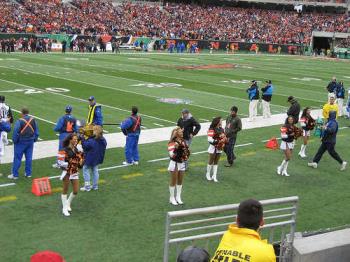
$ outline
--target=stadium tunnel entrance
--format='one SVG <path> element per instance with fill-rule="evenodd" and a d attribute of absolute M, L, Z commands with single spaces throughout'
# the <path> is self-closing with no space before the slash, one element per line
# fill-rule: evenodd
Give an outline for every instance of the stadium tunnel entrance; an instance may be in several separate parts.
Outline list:
<path fill-rule="evenodd" d="M 326 50 L 330 49 L 332 40 L 332 38 L 322 37 L 314 37 L 313 40 L 313 50 L 318 50 L 319 53 L 322 49 Z"/>

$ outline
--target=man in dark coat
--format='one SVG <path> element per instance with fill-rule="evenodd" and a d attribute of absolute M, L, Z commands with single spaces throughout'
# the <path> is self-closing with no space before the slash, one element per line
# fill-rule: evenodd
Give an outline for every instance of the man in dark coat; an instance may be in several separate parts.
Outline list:
<path fill-rule="evenodd" d="M 291 105 L 287 112 L 287 115 L 288 117 L 291 116 L 293 117 L 295 121 L 294 123 L 297 124 L 299 120 L 300 111 L 301 109 L 300 105 L 296 99 L 292 96 L 289 96 L 288 99 L 288 101 Z"/>

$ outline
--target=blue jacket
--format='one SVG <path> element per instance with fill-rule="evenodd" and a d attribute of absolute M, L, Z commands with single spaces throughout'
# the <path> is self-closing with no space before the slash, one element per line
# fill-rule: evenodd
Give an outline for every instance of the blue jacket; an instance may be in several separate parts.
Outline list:
<path fill-rule="evenodd" d="M 338 130 L 338 124 L 336 120 L 336 113 L 335 111 L 331 111 L 329 114 L 329 118 L 325 128 L 322 135 L 322 142 L 325 143 L 330 143 L 335 144 L 336 142 L 336 137 Z"/>
<path fill-rule="evenodd" d="M 11 126 L 10 122 L 4 122 L 0 121 L 0 132 L 4 132 L 3 131 L 7 132 L 7 133 L 11 131 Z"/>
<path fill-rule="evenodd" d="M 55 132 L 64 133 L 68 133 L 77 132 L 78 130 L 76 123 L 76 119 L 70 114 L 67 114 L 63 116 L 57 121 L 56 126 L 55 125 L 54 130 Z M 67 123 L 70 122 L 72 123 L 71 131 L 69 130 L 70 128 L 68 127 L 67 129 Z"/>
<path fill-rule="evenodd" d="M 140 134 L 141 130 L 141 119 L 140 117 L 140 121 L 135 131 L 133 131 L 131 130 L 134 125 L 136 123 L 134 118 L 139 116 L 137 115 L 132 115 L 121 123 L 121 129 L 125 135 L 132 136 L 137 136 Z"/>
<path fill-rule="evenodd" d="M 273 93 L 274 88 L 272 84 L 268 84 L 267 86 L 261 89 L 263 93 L 263 95 L 272 95 Z"/>
<path fill-rule="evenodd" d="M 253 85 L 249 88 L 247 90 L 248 96 L 250 101 L 254 100 L 258 100 L 259 98 L 259 91 L 258 86 L 254 84 L 255 85 Z"/>
<path fill-rule="evenodd" d="M 103 137 L 99 139 L 95 139 L 94 137 L 91 137 L 86 140 L 82 138 L 82 146 L 84 151 L 85 159 L 85 163 L 83 163 L 89 167 L 93 167 L 95 166 L 103 163 L 106 149 L 107 143 L 106 139 Z"/>
<path fill-rule="evenodd" d="M 336 90 L 336 96 L 337 98 L 341 98 L 344 99 L 345 97 L 345 90 L 343 86 L 344 85 L 338 84 Z"/>
<path fill-rule="evenodd" d="M 13 143 L 16 144 L 22 142 L 36 142 L 39 136 L 39 132 L 38 127 L 34 118 L 33 118 L 28 115 L 24 115 L 21 119 L 17 120 L 14 126 L 13 137 Z M 29 122 L 30 120 L 31 119 L 33 120 L 29 123 L 31 124 L 27 126 L 25 121 Z"/>

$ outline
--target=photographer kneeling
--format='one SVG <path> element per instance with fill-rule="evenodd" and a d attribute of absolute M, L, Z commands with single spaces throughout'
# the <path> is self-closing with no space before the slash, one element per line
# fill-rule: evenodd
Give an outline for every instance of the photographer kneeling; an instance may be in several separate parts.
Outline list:
<path fill-rule="evenodd" d="M 92 170 L 93 179 L 92 186 L 92 190 L 98 190 L 98 179 L 99 181 L 98 165 L 103 163 L 106 148 L 107 144 L 106 140 L 103 136 L 103 131 L 101 126 L 95 125 L 97 126 L 93 126 L 93 136 L 86 139 L 83 135 L 81 138 L 81 141 L 85 156 L 85 162 L 83 167 L 84 185 L 80 190 L 83 191 L 90 191 L 91 189 L 90 170 Z"/>

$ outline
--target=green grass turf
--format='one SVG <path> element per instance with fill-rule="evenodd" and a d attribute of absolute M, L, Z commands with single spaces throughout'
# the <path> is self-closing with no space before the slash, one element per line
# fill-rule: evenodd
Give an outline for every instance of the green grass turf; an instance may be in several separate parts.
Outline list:
<path fill-rule="evenodd" d="M 168 173 L 164 171 L 169 161 L 150 163 L 145 161 L 167 156 L 166 142 L 140 146 L 142 161 L 139 167 L 122 168 L 101 172 L 101 179 L 105 180 L 98 192 L 80 193 L 73 204 L 74 213 L 69 219 L 62 217 L 59 193 L 43 197 L 36 197 L 30 193 L 31 182 L 21 177 L 16 186 L 0 189 L 0 197 L 17 196 L 17 201 L 0 202 L 0 239 L 1 261 L 28 261 L 31 254 L 39 250 L 50 249 L 62 253 L 67 261 L 162 261 L 165 215 L 166 211 L 234 203 L 250 197 L 261 199 L 298 195 L 300 199 L 297 227 L 298 231 L 309 231 L 350 224 L 350 212 L 346 207 L 350 194 L 348 188 L 350 171 L 340 172 L 338 164 L 326 154 L 318 170 L 306 167 L 307 160 L 298 159 L 295 152 L 289 167 L 290 178 L 278 177 L 274 171 L 283 158 L 280 151 L 266 151 L 261 140 L 279 135 L 279 126 L 242 131 L 237 144 L 254 143 L 250 146 L 237 148 L 238 159 L 234 168 L 226 170 L 220 162 L 218 184 L 208 183 L 204 177 L 207 154 L 192 155 L 191 160 L 193 164 L 185 178 L 183 198 L 186 204 L 182 207 L 173 207 L 168 204 Z M 245 91 L 248 85 L 221 81 L 257 79 L 261 80 L 272 79 L 277 89 L 272 108 L 275 112 L 284 112 L 287 106 L 285 97 L 292 95 L 299 97 L 303 106 L 319 107 L 327 97 L 324 88 L 333 74 L 344 79 L 346 87 L 349 81 L 349 64 L 344 62 L 314 60 L 300 57 L 274 56 L 220 55 L 216 56 L 164 55 L 99 55 L 57 54 L 49 55 L 15 54 L 10 56 L 0 54 L 0 92 L 12 107 L 18 110 L 24 105 L 29 107 L 34 115 L 54 123 L 61 114 L 66 104 L 73 104 L 75 116 L 84 119 L 87 113 L 86 98 L 93 94 L 103 106 L 105 121 L 119 122 L 128 115 L 129 107 L 134 104 L 139 106 L 144 115 L 144 123 L 147 128 L 156 128 L 160 124 L 168 127 L 177 119 L 182 108 L 187 106 L 198 119 L 209 119 L 217 115 L 224 115 L 233 103 L 240 107 L 240 114 L 247 114 L 248 104 Z M 57 170 L 50 168 L 55 159 L 34 160 L 34 177 L 52 176 L 60 174 Z M 239 68 L 224 70 L 177 70 L 175 66 L 213 64 L 237 63 Z M 344 159 L 349 159 L 348 140 L 350 129 L 344 129 L 339 132 L 337 150 Z M 102 167 L 117 165 L 124 159 L 122 149 L 112 149 L 107 152 L 105 162 Z M 39 120 L 41 139 L 57 139 L 52 130 L 54 124 Z M 158 97 L 191 99 L 193 104 L 188 105 L 174 105 L 157 102 Z M 194 139 L 192 152 L 207 150 L 206 137 Z M 172 83 L 181 84 L 181 88 L 136 86 L 143 83 Z M 54 94 L 44 90 L 49 87 L 69 88 L 68 93 Z M 44 92 L 28 95 L 23 92 L 3 93 L 10 90 L 24 88 Z M 314 138 L 307 150 L 310 157 L 316 152 L 319 142 Z M 9 174 L 11 165 L 1 165 L 1 173 Z M 292 80 L 298 78 L 309 77 L 321 79 L 312 81 Z M 123 176 L 142 172 L 143 175 L 127 179 Z M 51 180 L 53 188 L 62 186 L 58 180 Z M 349 126 L 349 121 L 341 120 L 341 126 Z M 114 127 L 104 127 L 111 132 L 119 131 Z M 0 184 L 7 183 L 7 179 L 2 177 Z M 216 244 L 215 240 L 211 247 L 211 254 Z"/>
<path fill-rule="evenodd" d="M 349 224 L 350 211 L 346 207 L 350 194 L 347 186 L 350 181 L 349 171 L 340 172 L 338 164 L 327 155 L 322 160 L 318 170 L 311 169 L 306 166 L 307 161 L 299 159 L 295 155 L 289 166 L 290 177 L 280 177 L 275 174 L 275 169 L 282 159 L 280 150 L 272 151 L 266 150 L 261 140 L 278 134 L 278 126 L 256 130 L 248 130 L 241 133 L 238 140 L 238 144 L 253 142 L 251 146 L 237 148 L 238 159 L 233 169 L 224 168 L 222 160 L 219 167 L 219 184 L 207 183 L 204 176 L 207 154 L 192 155 L 190 162 L 194 165 L 186 175 L 185 179 L 183 197 L 186 204 L 182 207 L 173 207 L 168 204 L 168 173 L 161 170 L 167 167 L 168 161 L 147 164 L 146 160 L 161 158 L 166 156 L 166 143 L 158 143 L 140 146 L 142 161 L 140 166 L 105 171 L 101 172 L 101 179 L 105 180 L 98 192 L 80 193 L 72 205 L 74 212 L 70 218 L 64 218 L 61 214 L 60 198 L 58 193 L 50 196 L 36 197 L 30 193 L 31 182 L 21 177 L 16 186 L 0 189 L 0 197 L 15 195 L 18 200 L 0 203 L 1 230 L 0 243 L 3 261 L 27 261 L 30 255 L 39 250 L 50 249 L 57 251 L 64 255 L 68 261 L 161 261 L 162 255 L 165 215 L 167 211 L 234 203 L 246 198 L 254 197 L 258 199 L 265 199 L 296 195 L 300 197 L 297 227 L 298 231 L 307 231 Z M 54 158 L 34 161 L 34 177 L 59 175 L 59 171 L 50 168 Z M 107 152 L 106 160 L 102 167 L 112 166 L 119 163 L 123 158 L 123 149 L 114 149 Z M 337 147 L 337 151 L 343 156 L 348 156 L 347 139 L 350 134 L 350 129 L 340 130 Z M 193 152 L 205 150 L 207 146 L 205 137 L 194 139 Z M 310 157 L 314 154 L 319 144 L 318 139 L 313 138 L 307 150 Z M 123 176 L 142 172 L 143 175 L 124 180 Z M 3 173 L 10 173 L 10 165 L 2 165 Z M 61 187 L 60 180 L 52 180 L 52 187 Z M 8 179 L 0 178 L 0 183 L 6 183 Z"/>

